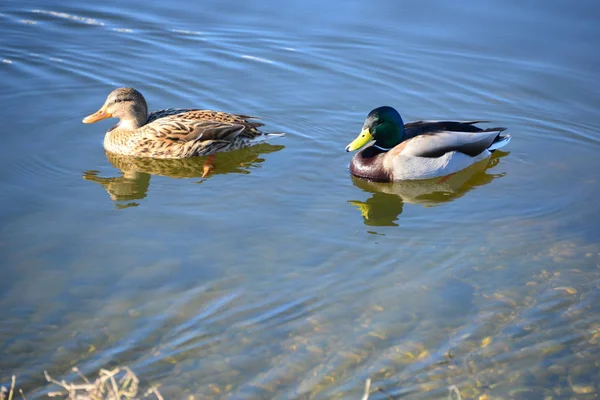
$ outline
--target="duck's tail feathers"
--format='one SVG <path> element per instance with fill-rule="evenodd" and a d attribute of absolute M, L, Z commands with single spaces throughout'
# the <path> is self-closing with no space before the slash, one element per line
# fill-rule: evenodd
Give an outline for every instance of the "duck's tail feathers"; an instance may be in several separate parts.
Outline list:
<path fill-rule="evenodd" d="M 492 128 L 488 128 L 481 130 L 484 132 L 496 132 L 500 133 L 506 130 L 508 128 L 502 127 L 494 127 Z"/>
<path fill-rule="evenodd" d="M 491 145 L 488 149 L 489 151 L 493 151 L 501 148 L 505 146 L 509 143 L 511 139 L 511 135 L 509 134 L 501 135 L 499 134 Z"/>
<path fill-rule="evenodd" d="M 286 134 L 283 132 L 278 132 L 274 133 L 264 133 L 255 137 L 251 140 L 252 142 L 257 144 L 260 143 L 265 142 L 273 138 L 284 136 Z"/>
<path fill-rule="evenodd" d="M 275 137 L 281 137 L 286 135 L 286 133 L 284 132 L 275 132 L 273 133 L 267 133 L 265 134 L 269 139 Z"/>

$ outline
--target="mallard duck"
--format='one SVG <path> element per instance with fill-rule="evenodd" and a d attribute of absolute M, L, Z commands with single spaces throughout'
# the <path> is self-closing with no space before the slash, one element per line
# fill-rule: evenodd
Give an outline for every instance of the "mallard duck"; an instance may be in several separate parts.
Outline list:
<path fill-rule="evenodd" d="M 258 128 L 264 124 L 248 120 L 257 118 L 251 116 L 207 110 L 191 109 L 177 109 L 173 108 L 156 111 L 149 114 L 146 101 L 141 93 L 133 88 L 117 88 L 109 94 L 103 106 L 96 112 L 84 118 L 82 122 L 88 124 L 108 118 L 116 118 L 120 121 L 106 132 L 103 145 L 107 151 L 124 155 L 165 159 L 212 155 L 216 153 L 243 148 L 273 136 L 280 136 L 284 134 L 263 133 Z"/>
<path fill-rule="evenodd" d="M 474 125 L 485 121 L 418 121 L 405 124 L 396 109 L 386 106 L 374 109 L 369 113 L 357 138 L 346 147 L 347 152 L 358 150 L 370 143 L 375 142 L 353 156 L 350 165 L 350 172 L 355 176 L 375 181 L 386 182 L 406 180 L 423 180 L 448 176 L 490 156 L 491 152 L 506 145 L 510 141 L 511 135 L 499 135 L 506 129 L 501 127 L 483 129 Z"/>

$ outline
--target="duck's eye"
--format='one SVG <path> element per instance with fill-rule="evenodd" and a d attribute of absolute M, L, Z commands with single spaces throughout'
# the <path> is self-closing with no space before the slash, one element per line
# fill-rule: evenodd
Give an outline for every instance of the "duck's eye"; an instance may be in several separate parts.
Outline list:
<path fill-rule="evenodd" d="M 122 100 L 120 99 L 115 99 L 115 102 L 118 103 L 122 102 Z"/>

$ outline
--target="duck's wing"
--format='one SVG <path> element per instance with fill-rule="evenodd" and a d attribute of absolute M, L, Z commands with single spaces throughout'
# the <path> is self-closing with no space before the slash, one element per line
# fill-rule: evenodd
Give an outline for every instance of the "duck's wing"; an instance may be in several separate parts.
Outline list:
<path fill-rule="evenodd" d="M 507 128 L 500 127 L 482 129 L 475 124 L 489 122 L 482 120 L 460 121 L 427 121 L 418 121 L 405 124 L 405 141 L 399 146 L 404 146 L 401 153 L 424 157 L 438 157 L 450 151 L 458 151 L 471 156 L 475 156 L 487 149 L 494 143 L 505 139 L 504 144 L 510 140 L 510 136 L 503 136 L 499 134 Z"/>
<path fill-rule="evenodd" d="M 497 128 L 484 129 L 477 126 L 474 124 L 490 122 L 483 120 L 461 121 L 444 121 L 423 120 L 412 122 L 405 124 L 405 138 L 411 138 L 419 135 L 445 131 L 450 132 L 468 132 L 497 131 L 505 130 L 505 128 L 495 127 Z"/>
<path fill-rule="evenodd" d="M 195 109 L 172 108 L 171 108 L 166 109 L 158 110 L 157 110 L 150 113 L 146 122 L 146 124 L 148 124 L 160 118 L 162 118 L 173 115 L 185 113 L 192 111 L 195 111 Z"/>
<path fill-rule="evenodd" d="M 239 125 L 244 127 L 240 132 L 241 136 L 252 139 L 263 134 L 258 128 L 264 125 L 263 123 L 249 120 L 254 119 L 258 119 L 257 117 L 240 114 L 233 114 L 217 111 L 209 110 L 187 109 L 181 109 L 171 108 L 169 109 L 159 110 L 151 113 L 145 126 L 157 124 L 163 125 L 164 124 L 169 125 L 175 122 L 183 123 L 189 126 L 198 123 L 202 126 L 204 122 L 212 122 L 221 123 L 224 127 L 230 125 Z"/>
<path fill-rule="evenodd" d="M 483 130 L 476 132 L 442 131 L 434 132 L 418 135 L 401 143 L 400 145 L 393 149 L 398 155 L 432 158 L 438 158 L 449 152 L 456 151 L 463 153 L 469 156 L 474 157 L 480 154 L 489 148 L 500 134 L 501 130 Z"/>
<path fill-rule="evenodd" d="M 167 116 L 156 120 L 139 128 L 139 132 L 150 140 L 154 140 L 181 143 L 195 141 L 231 141 L 245 130 L 246 126 L 239 124 L 234 124 L 217 121 L 179 118 L 174 118 L 177 116 Z"/>

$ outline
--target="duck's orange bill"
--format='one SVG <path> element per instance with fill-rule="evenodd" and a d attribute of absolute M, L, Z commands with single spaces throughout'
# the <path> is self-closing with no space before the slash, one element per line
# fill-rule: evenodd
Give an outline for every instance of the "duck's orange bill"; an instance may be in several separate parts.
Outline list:
<path fill-rule="evenodd" d="M 96 122 L 105 119 L 110 118 L 113 116 L 111 114 L 106 111 L 105 107 L 102 107 L 101 109 L 94 113 L 86 117 L 81 121 L 86 124 L 87 124 Z"/>

